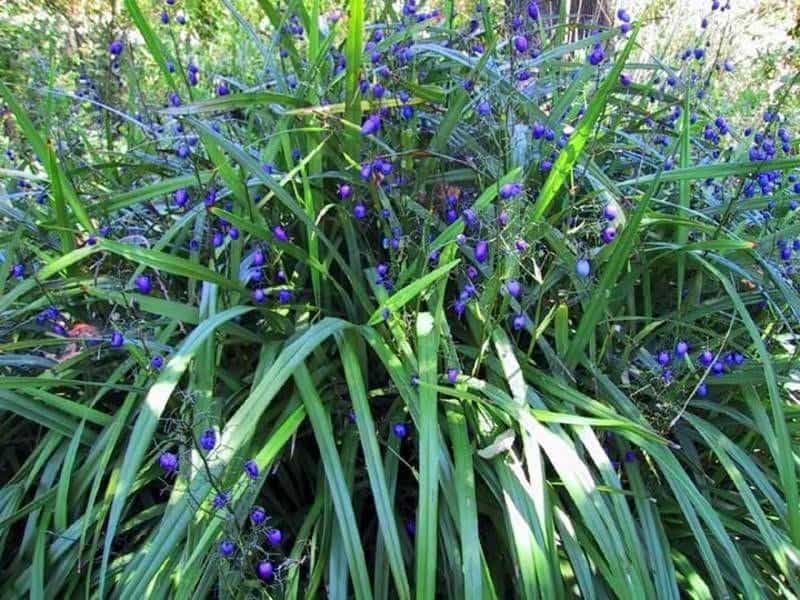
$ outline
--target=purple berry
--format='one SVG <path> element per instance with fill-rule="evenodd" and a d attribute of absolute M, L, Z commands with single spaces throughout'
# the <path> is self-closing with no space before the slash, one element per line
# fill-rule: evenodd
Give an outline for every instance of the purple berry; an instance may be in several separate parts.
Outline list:
<path fill-rule="evenodd" d="M 260 471 L 258 465 L 254 459 L 250 459 L 244 463 L 243 468 L 250 478 L 254 480 L 258 478 Z"/>
<path fill-rule="evenodd" d="M 588 277 L 591 271 L 591 265 L 587 259 L 579 259 L 576 264 L 576 273 L 579 277 L 584 278 Z"/>
<path fill-rule="evenodd" d="M 274 568 L 272 562 L 268 561 L 261 561 L 257 567 L 257 574 L 260 579 L 264 581 L 271 581 L 274 576 Z"/>
<path fill-rule="evenodd" d="M 225 507 L 229 502 L 231 498 L 231 493 L 226 491 L 221 491 L 216 494 L 212 501 L 212 505 L 214 509 L 218 510 Z"/>
<path fill-rule="evenodd" d="M 179 188 L 173 195 L 173 199 L 176 206 L 180 208 L 184 207 L 188 203 L 189 197 L 188 191 L 184 188 Z"/>
<path fill-rule="evenodd" d="M 488 258 L 489 254 L 489 246 L 488 242 L 484 240 L 479 240 L 475 247 L 474 254 L 476 261 L 480 263 L 485 263 Z"/>
<path fill-rule="evenodd" d="M 616 227 L 608 226 L 603 230 L 602 235 L 602 239 L 604 243 L 609 244 L 616 238 L 617 232 Z"/>
<path fill-rule="evenodd" d="M 259 507 L 254 507 L 250 513 L 250 519 L 253 524 L 258 525 L 262 524 L 267 518 L 266 512 L 263 508 Z"/>
<path fill-rule="evenodd" d="M 407 436 L 407 429 L 405 423 L 396 423 L 393 427 L 393 432 L 396 437 L 401 440 Z"/>
<path fill-rule="evenodd" d="M 159 465 L 165 472 L 170 473 L 176 471 L 178 467 L 179 461 L 178 456 L 171 452 L 163 452 L 159 457 Z"/>
<path fill-rule="evenodd" d="M 152 285 L 151 281 L 149 277 L 145 275 L 139 275 L 135 280 L 135 286 L 138 292 L 144 295 L 149 295 L 152 290 Z"/>
<path fill-rule="evenodd" d="M 279 546 L 281 543 L 283 538 L 281 530 L 277 529 L 271 529 L 267 534 L 267 539 L 270 544 L 274 546 Z"/>
<path fill-rule="evenodd" d="M 603 217 L 608 221 L 612 221 L 617 218 L 617 216 L 619 213 L 616 206 L 612 204 L 606 204 L 603 210 Z"/>
<path fill-rule="evenodd" d="M 216 433 L 214 429 L 209 428 L 204 431 L 201 436 L 199 443 L 202 449 L 206 451 L 212 451 L 216 445 L 217 437 Z"/>
<path fill-rule="evenodd" d="M 280 242 L 286 243 L 289 241 L 289 237 L 285 229 L 282 226 L 278 225 L 273 227 L 272 231 L 275 238 Z"/>
<path fill-rule="evenodd" d="M 593 47 L 593 48 L 588 57 L 589 63 L 593 66 L 597 66 L 602 63 L 605 58 L 605 54 L 602 47 L 598 44 Z"/>
<path fill-rule="evenodd" d="M 506 284 L 506 289 L 510 296 L 514 298 L 519 298 L 522 292 L 522 286 L 520 282 L 516 280 L 509 280 Z"/>
<path fill-rule="evenodd" d="M 374 115 L 367 118 L 362 125 L 361 131 L 362 135 L 368 136 L 369 135 L 373 135 L 379 131 L 381 126 L 381 121 L 379 116 Z"/>
<path fill-rule="evenodd" d="M 115 56 L 119 56 L 123 50 L 123 42 L 119 40 L 115 40 L 110 43 L 108 47 L 109 53 Z"/>
<path fill-rule="evenodd" d="M 348 184 L 341 184 L 338 188 L 338 194 L 341 199 L 348 199 L 352 194 L 352 186 Z"/>
<path fill-rule="evenodd" d="M 226 558 L 231 557 L 234 553 L 236 548 L 234 542 L 229 540 L 225 540 L 220 543 L 219 548 L 219 554 Z"/>
<path fill-rule="evenodd" d="M 412 518 L 410 518 L 405 521 L 405 528 L 409 536 L 413 537 L 416 533 L 416 521 Z"/>
<path fill-rule="evenodd" d="M 116 348 L 121 347 L 124 343 L 124 338 L 122 333 L 118 331 L 112 332 L 110 343 L 111 347 Z"/>
<path fill-rule="evenodd" d="M 449 368 L 448 371 L 447 375 L 448 381 L 450 384 L 456 384 L 458 380 L 459 372 L 460 371 L 456 368 Z"/>

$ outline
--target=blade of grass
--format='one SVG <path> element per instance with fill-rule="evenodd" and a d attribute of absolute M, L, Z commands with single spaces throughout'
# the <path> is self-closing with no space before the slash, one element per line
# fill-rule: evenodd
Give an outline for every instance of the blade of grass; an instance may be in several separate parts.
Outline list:
<path fill-rule="evenodd" d="M 361 62 L 364 42 L 365 6 L 364 0 L 348 0 L 348 27 L 345 54 L 346 60 L 345 83 L 345 116 L 347 121 L 360 125 L 362 109 L 359 101 L 360 91 L 359 85 L 361 77 Z M 346 135 L 346 151 L 349 156 L 355 157 L 359 156 L 359 150 L 361 135 L 359 131 L 347 130 Z"/>
<path fill-rule="evenodd" d="M 447 410 L 448 429 L 452 446 L 455 465 L 454 481 L 458 503 L 458 529 L 461 541 L 462 569 L 465 598 L 479 600 L 484 598 L 481 571 L 481 541 L 479 536 L 477 506 L 472 454 L 473 450 L 469 442 L 469 433 L 463 411 L 459 408 L 452 408 Z"/>
<path fill-rule="evenodd" d="M 777 466 L 783 491 L 786 496 L 790 537 L 794 547 L 800 547 L 800 498 L 798 490 L 797 472 L 794 462 L 791 439 L 779 389 L 774 365 L 769 352 L 762 339 L 758 328 L 731 281 L 707 260 L 696 255 L 690 255 L 697 261 L 719 281 L 732 301 L 750 337 L 760 359 L 771 407 L 776 442 L 775 447 L 777 454 L 772 454 Z"/>
<path fill-rule="evenodd" d="M 619 76 L 626 64 L 629 56 L 635 45 L 639 27 L 636 26 L 626 44 L 608 75 L 592 98 L 580 123 L 564 148 L 559 154 L 539 194 L 530 216 L 533 222 L 537 221 L 544 217 L 558 193 L 561 189 L 579 158 L 593 130 L 605 107 L 609 96 L 613 89 L 619 85 Z"/>
<path fill-rule="evenodd" d="M 182 188 L 188 188 L 206 183 L 212 179 L 214 172 L 209 170 L 203 170 L 195 174 L 185 175 L 162 179 L 157 182 L 128 191 L 112 195 L 101 206 L 106 215 L 112 215 L 123 209 L 139 203 L 163 196 Z"/>
<path fill-rule="evenodd" d="M 417 334 L 419 379 L 420 383 L 419 402 L 420 406 L 419 439 L 419 489 L 418 522 L 416 542 L 416 598 L 433 598 L 436 594 L 437 554 L 438 472 L 438 436 L 439 438 L 437 395 L 434 388 L 437 378 L 438 335 L 432 317 L 429 313 L 420 313 L 417 318 L 416 330 Z"/>
<path fill-rule="evenodd" d="M 72 473 L 80 443 L 83 433 L 85 422 L 82 421 L 72 438 L 66 452 L 59 477 L 55 502 L 54 513 L 54 526 L 59 531 L 65 531 L 68 526 L 68 518 L 69 512 L 68 508 L 70 485 Z"/>
<path fill-rule="evenodd" d="M 312 352 L 327 338 L 351 326 L 348 322 L 332 318 L 326 318 L 307 329 L 283 347 L 278 355 L 263 372 L 257 384 L 235 413 L 229 419 L 220 437 L 219 446 L 210 464 L 211 472 L 218 475 L 249 441 L 257 427 L 259 419 L 286 382 L 307 357 Z M 160 571 L 164 561 L 183 538 L 187 526 L 195 517 L 198 502 L 206 498 L 212 488 L 206 477 L 197 477 L 188 489 L 173 493 L 169 510 L 165 513 L 162 526 L 153 532 L 150 541 L 151 552 L 143 554 L 126 566 L 121 594 L 123 598 L 139 598 L 144 588 Z"/>
<path fill-rule="evenodd" d="M 158 251 L 133 246 L 106 239 L 100 239 L 97 244 L 99 248 L 110 252 L 138 264 L 177 275 L 217 284 L 225 288 L 244 292 L 244 287 L 239 283 L 234 281 L 207 267 L 195 263 L 189 260 Z"/>
<path fill-rule="evenodd" d="M 141 34 L 150 53 L 161 71 L 164 78 L 168 84 L 171 91 L 178 92 L 175 81 L 169 68 L 165 50 L 159 38 L 155 33 L 139 7 L 136 0 L 124 0 L 125 8 L 134 23 Z"/>
<path fill-rule="evenodd" d="M 100 573 L 100 596 L 103 595 L 111 549 L 129 493 L 150 444 L 159 420 L 173 391 L 204 340 L 222 324 L 252 310 L 246 307 L 235 307 L 219 313 L 201 324 L 186 338 L 179 349 L 167 362 L 157 380 L 148 393 L 132 431 L 122 464 L 109 515 Z"/>
<path fill-rule="evenodd" d="M 628 262 L 635 247 L 635 243 L 639 233 L 639 224 L 647 211 L 653 196 L 649 194 L 639 199 L 636 209 L 629 218 L 624 230 L 615 243 L 610 257 L 603 270 L 594 292 L 594 301 L 590 303 L 582 316 L 568 349 L 565 361 L 569 369 L 574 369 L 578 363 L 591 337 L 595 336 L 597 323 L 601 320 L 608 304 L 611 290 L 616 286 L 620 275 Z"/>
<path fill-rule="evenodd" d="M 367 599 L 372 597 L 365 559 L 360 541 L 359 531 L 352 504 L 330 422 L 329 414 L 325 409 L 305 365 L 300 364 L 294 374 L 294 380 L 302 398 L 320 450 L 321 459 L 332 496 L 341 538 L 351 575 L 356 598 Z"/>
<path fill-rule="evenodd" d="M 688 92 L 684 99 L 681 118 L 680 147 L 680 169 L 688 169 L 691 158 L 691 110 Z M 677 304 L 679 311 L 682 304 L 686 264 L 686 257 L 680 254 L 677 258 Z M 690 191 L 691 182 L 687 177 L 679 181 L 679 205 L 681 209 L 680 216 L 683 217 L 691 202 Z M 681 247 L 687 243 L 689 235 L 689 228 L 682 226 L 677 226 L 675 233 L 675 243 Z"/>
<path fill-rule="evenodd" d="M 367 325 L 375 325 L 384 319 L 384 311 L 388 309 L 391 313 L 395 313 L 401 308 L 441 278 L 447 276 L 452 269 L 461 262 L 458 260 L 454 260 L 431 271 L 396 292 L 386 299 L 370 318 Z"/>
<path fill-rule="evenodd" d="M 354 333 L 346 332 L 341 336 L 339 345 L 343 369 L 355 415 L 376 512 L 379 520 L 380 530 L 399 598 L 410 598 L 410 590 L 404 566 L 400 542 L 377 439 L 374 432 L 375 427 L 368 401 L 358 357 L 353 345 L 354 341 Z"/>
<path fill-rule="evenodd" d="M 788 171 L 800 167 L 800 158 L 785 158 L 765 161 L 747 162 L 734 162 L 675 169 L 658 174 L 643 175 L 634 179 L 617 182 L 617 187 L 634 186 L 647 183 L 651 183 L 657 179 L 664 183 L 681 181 L 686 179 L 691 180 L 701 180 L 739 175 L 745 175 L 756 174 L 769 171 Z M 720 212 L 724 210 L 724 205 L 717 208 Z"/>

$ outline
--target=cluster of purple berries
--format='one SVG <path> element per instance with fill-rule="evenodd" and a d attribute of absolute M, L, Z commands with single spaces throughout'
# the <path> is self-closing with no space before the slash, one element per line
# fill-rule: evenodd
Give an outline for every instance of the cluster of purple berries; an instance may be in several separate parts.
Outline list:
<path fill-rule="evenodd" d="M 283 541 L 283 534 L 280 529 L 266 526 L 268 519 L 265 509 L 259 506 L 253 506 L 250 511 L 249 520 L 253 527 L 252 534 L 256 540 L 263 538 L 270 547 L 279 549 Z M 181 460 L 175 452 L 165 451 L 158 456 L 158 465 L 166 475 L 176 475 L 180 469 Z M 203 451 L 207 453 L 211 452 L 216 448 L 218 441 L 216 429 L 210 428 L 203 431 L 198 440 L 198 444 Z M 255 567 L 255 573 L 258 578 L 269 583 L 274 577 L 276 568 L 273 562 L 267 559 L 258 561 Z M 236 557 L 238 548 L 236 542 L 231 539 L 224 539 L 219 543 L 218 550 L 219 554 L 222 558 L 230 560 Z M 219 510 L 228 507 L 233 498 L 233 493 L 229 491 L 218 491 L 212 499 L 212 509 Z M 260 475 L 260 469 L 254 459 L 249 459 L 242 466 L 244 473 L 250 481 L 256 481 Z M 257 548 L 257 544 L 242 544 L 244 548 Z"/>

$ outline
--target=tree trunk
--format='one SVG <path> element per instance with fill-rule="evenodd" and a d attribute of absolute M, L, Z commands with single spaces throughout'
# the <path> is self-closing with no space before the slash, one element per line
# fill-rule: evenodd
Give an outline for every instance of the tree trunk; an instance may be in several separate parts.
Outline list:
<path fill-rule="evenodd" d="M 613 18 L 611 4 L 610 0 L 569 0 L 569 12 L 573 20 L 577 20 L 587 23 L 594 23 L 600 25 L 607 26 L 613 23 Z M 557 15 L 559 13 L 562 0 L 544 0 L 540 5 L 544 14 L 553 14 Z"/>

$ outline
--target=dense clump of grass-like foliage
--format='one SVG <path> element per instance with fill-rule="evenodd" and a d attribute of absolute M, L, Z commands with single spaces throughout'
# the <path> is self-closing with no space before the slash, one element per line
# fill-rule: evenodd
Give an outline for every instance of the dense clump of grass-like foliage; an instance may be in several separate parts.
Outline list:
<path fill-rule="evenodd" d="M 0 574 L 8 597 L 148 597 L 565 598 L 795 597 L 800 594 L 797 355 L 800 161 L 783 105 L 795 82 L 787 82 L 757 119 L 719 114 L 707 99 L 719 78 L 737 76 L 726 46 L 706 45 L 705 32 L 724 25 L 726 3 L 712 1 L 694 45 L 676 56 L 650 57 L 636 45 L 641 22 L 624 10 L 592 23 L 532 2 L 472 10 L 353 0 L 330 12 L 319 1 L 259 2 L 251 16 L 228 0 L 201 9 L 228 15 L 234 42 L 216 49 L 207 21 L 195 36 L 190 5 L 125 1 L 93 68 L 31 82 L 19 74 L 0 86 L 5 109 L 0 288 L 0 413 L 3 487 L 0 491 Z"/>

